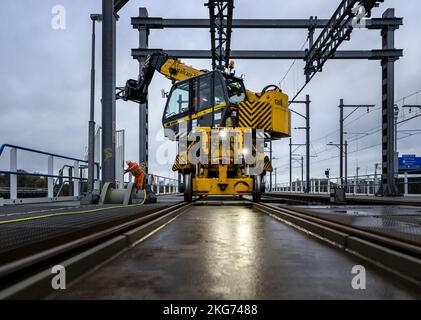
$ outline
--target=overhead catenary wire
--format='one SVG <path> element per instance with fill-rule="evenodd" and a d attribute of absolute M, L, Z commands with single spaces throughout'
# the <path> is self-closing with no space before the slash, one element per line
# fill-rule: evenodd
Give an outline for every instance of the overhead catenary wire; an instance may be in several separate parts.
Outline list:
<path fill-rule="evenodd" d="M 320 137 L 311 140 L 310 143 L 313 152 L 317 157 L 318 155 L 335 149 L 335 147 L 330 148 L 326 148 L 322 150 L 318 151 L 313 144 L 316 142 L 326 139 L 339 131 L 339 129 L 336 129 Z M 353 142 L 357 142 L 362 139 L 364 139 L 380 131 L 382 126 L 380 125 L 363 132 L 364 135 L 352 138 L 348 141 L 349 143 Z M 400 127 L 406 123 L 410 120 L 417 118 L 421 116 L 421 112 L 418 112 L 413 116 L 407 119 L 403 119 L 406 115 L 403 111 L 400 115 L 402 120 L 397 122 L 397 125 Z M 401 102 L 405 102 L 406 99 L 416 96 L 418 102 L 418 96 L 421 92 L 421 89 L 420 89 L 405 96 L 395 101 L 395 105 Z M 310 81 L 315 74 L 313 74 L 306 82 L 300 90 L 295 94 L 294 98 L 290 101 L 289 105 L 296 99 Z M 347 153 L 352 154 L 358 152 L 370 149 L 375 147 L 381 145 L 381 143 L 377 143 L 373 145 L 361 148 Z M 347 127 L 354 123 L 366 115 L 366 113 L 357 117 L 351 121 L 348 121 L 343 127 Z M 339 157 L 339 154 L 331 157 L 318 160 L 311 162 L 314 164 L 329 160 L 331 160 Z M 420 132 L 416 132 L 418 133 L 408 134 L 404 137 L 397 138 L 397 140 L 402 140 L 411 137 L 415 135 L 421 134 Z M 286 77 L 296 62 L 295 60 L 291 65 L 287 72 L 282 79 L 281 82 L 285 80 Z M 374 114 L 374 110 L 375 111 L 382 109 L 382 107 L 378 107 L 368 111 L 368 113 Z"/>
<path fill-rule="evenodd" d="M 298 60 L 299 59 L 295 59 L 291 64 L 286 72 L 280 81 L 280 83 L 279 81 L 281 88 L 283 82 L 286 78 Z M 301 47 L 300 50 L 302 50 L 308 42 L 309 40 L 308 36 L 307 38 Z"/>
<path fill-rule="evenodd" d="M 348 140 L 348 143 L 355 142 L 366 138 L 376 133 L 381 131 L 381 125 L 377 126 L 363 132 L 361 136 Z M 395 101 L 395 103 L 403 102 L 407 99 L 411 97 L 416 96 L 421 93 L 421 89 L 411 93 Z M 417 118 L 421 116 L 421 111 L 417 111 L 415 115 L 410 118 L 401 120 L 396 123 L 401 125 L 407 122 L 410 120 Z M 340 130 L 338 129 L 327 134 L 322 137 L 312 140 L 312 142 L 319 141 L 324 139 L 338 132 Z M 367 115 L 363 114 L 348 122 L 343 126 L 346 127 L 357 121 Z M 328 148 L 315 153 L 317 154 L 329 151 L 336 148 Z M 368 113 L 373 113 L 373 112 L 381 109 L 381 107 L 377 107 L 373 109 L 370 109 Z M 400 116 L 401 118 L 406 116 L 405 113 L 401 113 Z"/>
<path fill-rule="evenodd" d="M 365 138 L 368 136 L 378 132 L 381 131 L 381 127 L 376 127 L 369 130 L 375 130 L 372 132 L 370 132 L 366 135 L 355 138 L 348 141 L 349 143 L 357 141 Z M 381 143 L 377 143 L 363 148 L 358 148 L 355 150 L 348 152 L 348 155 L 363 151 L 379 146 L 381 146 Z M 315 164 L 334 159 L 339 158 L 339 155 L 336 155 L 325 158 L 312 162 Z M 415 132 L 417 133 L 407 134 L 407 135 L 403 137 L 397 138 L 398 141 L 401 140 L 412 137 L 413 136 L 421 134 L 421 132 Z M 336 148 L 329 148 L 329 150 L 334 149 Z M 421 116 L 421 114 L 418 115 Z"/>
<path fill-rule="evenodd" d="M 362 149 L 355 150 L 348 152 L 348 155 L 351 154 L 357 153 L 363 151 L 379 146 L 381 146 L 381 143 L 377 143 L 366 147 L 360 148 Z M 334 159 L 339 157 L 339 155 L 335 155 L 328 158 L 321 159 L 317 161 L 313 162 L 313 164 L 318 163 L 325 161 Z M 421 134 L 421 132 L 417 132 L 419 133 L 414 133 L 410 135 L 408 135 L 404 137 L 399 138 L 396 140 L 403 140 L 410 137 Z"/>

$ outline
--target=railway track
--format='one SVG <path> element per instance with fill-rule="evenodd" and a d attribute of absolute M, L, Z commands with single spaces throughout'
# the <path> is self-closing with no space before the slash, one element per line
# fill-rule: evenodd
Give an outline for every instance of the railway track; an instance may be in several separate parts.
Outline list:
<path fill-rule="evenodd" d="M 66 243 L 7 264 L 0 267 L 0 299 L 39 299 L 45 297 L 52 292 L 51 283 L 53 265 L 61 265 L 66 268 L 66 281 L 69 283 L 79 278 L 88 272 L 98 267 L 137 244 L 194 206 L 198 205 L 205 206 L 219 205 L 225 206 L 246 205 L 279 221 L 326 242 L 366 261 L 416 286 L 421 288 L 421 247 L 395 238 L 369 232 L 347 225 L 310 215 L 301 209 L 277 206 L 263 203 L 253 203 L 246 200 L 233 202 L 213 201 L 206 199 L 191 203 L 180 203 L 132 220 L 116 224 L 104 230 L 100 230 Z"/>
<path fill-rule="evenodd" d="M 66 280 L 70 282 L 114 256 L 123 252 L 130 247 L 161 228 L 179 215 L 188 210 L 192 203 L 179 203 L 141 217 L 122 222 L 117 222 L 105 229 L 92 232 L 88 235 L 82 235 L 69 242 L 55 246 L 20 259 L 0 266 L 0 299 L 40 299 L 51 293 L 51 271 L 53 266 L 60 265 L 66 268 Z"/>
<path fill-rule="evenodd" d="M 310 215 L 306 210 L 276 206 L 270 204 L 258 203 L 253 203 L 254 208 L 296 228 L 320 239 L 328 242 L 375 265 L 376 266 L 410 282 L 418 287 L 421 287 L 421 247 L 412 243 L 400 240 L 392 236 L 387 236 L 359 229 L 359 228 Z"/>
<path fill-rule="evenodd" d="M 370 196 L 359 196 L 347 195 L 346 200 L 347 204 L 352 205 L 378 205 L 401 206 L 421 206 L 421 200 L 416 197 L 404 197 L 390 198 Z M 316 194 L 294 193 L 268 192 L 264 196 L 274 198 L 281 200 L 287 201 L 306 202 L 330 204 L 330 196 L 326 194 Z"/>

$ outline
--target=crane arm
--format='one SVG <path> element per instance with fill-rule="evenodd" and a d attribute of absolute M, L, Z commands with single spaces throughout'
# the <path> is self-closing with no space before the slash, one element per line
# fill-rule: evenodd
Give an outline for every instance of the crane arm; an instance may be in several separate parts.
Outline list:
<path fill-rule="evenodd" d="M 145 103 L 147 98 L 147 90 L 154 75 L 155 71 L 157 71 L 173 82 L 185 80 L 199 75 L 205 72 L 197 69 L 196 69 L 183 63 L 179 59 L 170 57 L 166 54 L 162 52 L 158 52 L 147 56 L 145 62 L 143 69 L 137 81 L 132 79 L 128 80 L 123 91 L 119 93 L 118 97 L 126 101 L 132 101 L 140 103 Z"/>

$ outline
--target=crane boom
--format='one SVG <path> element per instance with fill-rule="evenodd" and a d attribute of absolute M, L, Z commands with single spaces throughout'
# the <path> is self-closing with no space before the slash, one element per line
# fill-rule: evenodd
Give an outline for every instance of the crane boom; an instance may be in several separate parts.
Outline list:
<path fill-rule="evenodd" d="M 147 56 L 142 72 L 139 76 L 138 80 L 129 79 L 127 82 L 124 90 L 118 94 L 118 97 L 126 101 L 133 101 L 139 103 L 145 103 L 147 98 L 147 90 L 154 75 L 155 71 L 157 71 L 173 82 L 182 81 L 205 73 L 205 71 L 199 70 L 185 64 L 177 58 L 169 57 L 165 52 L 157 52 Z"/>

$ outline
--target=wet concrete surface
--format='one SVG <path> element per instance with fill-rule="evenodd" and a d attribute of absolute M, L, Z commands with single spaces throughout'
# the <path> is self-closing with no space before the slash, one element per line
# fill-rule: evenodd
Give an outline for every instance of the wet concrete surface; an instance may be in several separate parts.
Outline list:
<path fill-rule="evenodd" d="M 64 241 L 69 241 L 74 238 L 76 233 L 82 232 L 87 233 L 91 233 L 99 227 L 108 225 L 120 221 L 125 221 L 144 216 L 150 213 L 164 208 L 182 201 L 182 197 L 178 196 L 163 196 L 158 198 L 158 203 L 135 206 L 129 206 L 124 208 L 112 209 L 115 205 L 105 205 L 101 206 L 95 205 L 81 206 L 78 202 L 64 203 L 56 203 L 48 205 L 20 205 L 3 208 L 3 213 L 0 213 L 0 264 L 8 262 L 18 257 L 33 254 L 39 251 L 47 249 Z"/>
<path fill-rule="evenodd" d="M 409 216 L 421 218 L 421 208 L 413 206 L 383 206 L 375 205 L 369 206 L 353 206 L 345 205 L 347 206 L 335 205 L 325 205 L 321 206 L 313 205 L 307 206 L 300 206 L 303 208 L 307 208 L 316 211 L 325 213 L 338 214 L 336 213 L 357 216 Z M 299 206 L 295 206 L 298 208 Z"/>
<path fill-rule="evenodd" d="M 409 288 L 399 281 L 342 251 L 246 206 L 195 206 L 167 226 L 141 243 L 69 286 L 67 290 L 48 298 L 55 299 L 412 299 L 421 298 L 421 292 Z M 352 268 L 356 265 L 366 266 L 366 290 L 356 290 L 352 289 Z"/>
<path fill-rule="evenodd" d="M 302 209 L 310 215 L 337 222 L 384 235 L 388 236 L 392 236 L 397 239 L 412 243 L 417 245 L 421 245 L 421 208 L 414 206 L 388 206 L 372 205 L 368 206 L 336 205 L 288 205 L 288 207 L 296 209 Z"/>
<path fill-rule="evenodd" d="M 347 194 L 346 197 L 348 204 L 359 205 L 391 205 L 416 206 L 421 207 L 421 196 L 417 196 L 383 197 L 378 197 L 371 195 L 353 195 Z M 266 192 L 265 196 L 270 197 L 287 200 L 310 201 L 324 203 L 330 203 L 330 195 L 326 193 L 313 193 L 287 192 Z"/>

